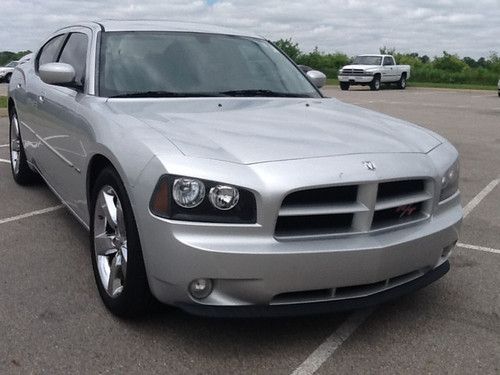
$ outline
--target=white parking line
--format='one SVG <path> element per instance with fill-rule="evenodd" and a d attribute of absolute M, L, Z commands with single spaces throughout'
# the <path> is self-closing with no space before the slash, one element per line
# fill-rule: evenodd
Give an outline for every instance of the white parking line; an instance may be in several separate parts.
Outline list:
<path fill-rule="evenodd" d="M 461 243 L 457 243 L 457 246 L 463 248 L 475 250 L 492 253 L 496 254 L 500 254 L 500 250 L 498 249 L 491 248 L 480 246 L 473 245 Z"/>
<path fill-rule="evenodd" d="M 10 145 L 8 144 L 2 144 L 1 146 L 0 144 L 0 148 L 7 147 Z"/>
<path fill-rule="evenodd" d="M 292 375 L 309 375 L 315 373 L 321 366 L 354 332 L 365 320 L 368 316 L 372 313 L 373 309 L 364 310 L 358 311 L 352 314 L 340 325 L 338 329 L 331 334 L 298 368 L 296 368 Z"/>
<path fill-rule="evenodd" d="M 327 359 L 331 357 L 335 352 L 356 330 L 367 319 L 374 309 L 370 309 L 354 313 L 347 318 L 317 349 L 312 352 L 300 366 L 296 368 L 292 375 L 311 375 L 315 373 Z M 472 199 L 464 208 L 464 218 L 470 214 L 475 207 L 500 183 L 500 179 L 496 179 L 491 182 Z M 475 250 L 484 251 L 495 253 L 499 252 L 499 250 L 472 245 L 468 245 L 459 243 L 458 246 Z"/>
<path fill-rule="evenodd" d="M 10 164 L 10 161 L 5 159 L 0 159 L 0 163 L 5 163 Z"/>
<path fill-rule="evenodd" d="M 55 211 L 64 207 L 66 206 L 62 205 L 60 205 L 46 208 L 15 216 L 3 219 L 0 219 L 0 225 L 3 224 L 27 218 L 34 216 L 43 214 Z"/>
<path fill-rule="evenodd" d="M 492 181 L 480 192 L 464 207 L 464 218 L 467 217 L 478 204 L 500 183 L 500 179 L 496 179 Z"/>

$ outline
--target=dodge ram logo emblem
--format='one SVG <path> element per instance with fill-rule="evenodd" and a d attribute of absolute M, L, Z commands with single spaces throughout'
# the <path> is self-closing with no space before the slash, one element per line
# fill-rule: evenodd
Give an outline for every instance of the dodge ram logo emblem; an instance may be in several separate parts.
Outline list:
<path fill-rule="evenodd" d="M 363 161 L 362 163 L 368 170 L 372 171 L 376 170 L 376 168 L 375 164 L 374 164 L 370 161 Z"/>

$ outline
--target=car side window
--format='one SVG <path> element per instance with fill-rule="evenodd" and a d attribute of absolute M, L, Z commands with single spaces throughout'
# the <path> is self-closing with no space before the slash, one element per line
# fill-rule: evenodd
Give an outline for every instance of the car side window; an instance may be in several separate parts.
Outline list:
<path fill-rule="evenodd" d="M 36 61 L 36 69 L 38 70 L 39 66 L 48 63 L 55 62 L 57 59 L 59 50 L 61 46 L 64 41 L 66 35 L 62 34 L 53 38 L 44 45 L 41 50 Z"/>
<path fill-rule="evenodd" d="M 392 57 L 384 57 L 384 64 L 382 65 L 389 66 L 394 65 L 394 61 L 393 61 Z"/>
<path fill-rule="evenodd" d="M 63 49 L 58 62 L 65 63 L 71 65 L 75 70 L 75 81 L 78 86 L 83 86 L 85 81 L 86 62 L 87 54 L 88 38 L 86 34 L 80 33 L 71 33 Z"/>

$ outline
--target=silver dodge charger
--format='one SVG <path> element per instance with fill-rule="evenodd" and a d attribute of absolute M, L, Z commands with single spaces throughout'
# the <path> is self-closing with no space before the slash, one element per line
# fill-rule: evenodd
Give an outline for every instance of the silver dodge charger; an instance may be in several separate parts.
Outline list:
<path fill-rule="evenodd" d="M 258 36 L 235 30 L 197 24 L 157 21 L 105 21 L 76 24 L 59 30 L 46 39 L 30 61 L 17 67 L 9 84 L 10 152 L 13 179 L 22 186 L 42 178 L 90 234 L 90 250 L 97 287 L 105 306 L 117 316 L 136 316 L 146 311 L 156 299 L 195 314 L 215 316 L 271 316 L 322 313 L 377 304 L 416 290 L 442 277 L 449 269 L 448 256 L 456 243 L 463 215 L 458 187 L 459 167 L 457 151 L 448 141 L 428 130 L 400 120 L 323 96 L 319 89 L 326 81 L 319 71 L 304 72 L 270 42 Z"/>

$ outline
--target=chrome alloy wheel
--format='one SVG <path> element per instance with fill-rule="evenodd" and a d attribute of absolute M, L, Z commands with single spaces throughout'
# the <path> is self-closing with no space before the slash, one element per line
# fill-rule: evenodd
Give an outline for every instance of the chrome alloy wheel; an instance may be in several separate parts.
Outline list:
<path fill-rule="evenodd" d="M 127 268 L 127 238 L 123 211 L 121 203 L 117 194 L 111 186 L 105 184 L 99 192 L 96 201 L 94 216 L 94 253 L 101 282 L 108 295 L 113 298 L 118 297 L 123 291 L 125 284 Z"/>
<path fill-rule="evenodd" d="M 18 120 L 16 114 L 14 114 L 11 119 L 10 134 L 10 159 L 13 171 L 15 175 L 19 174 L 21 153 L 21 140 Z"/>

